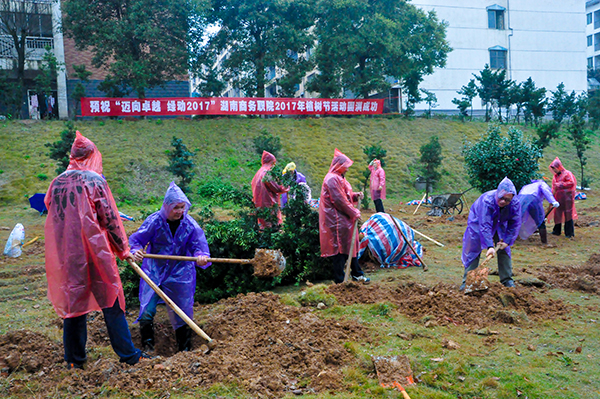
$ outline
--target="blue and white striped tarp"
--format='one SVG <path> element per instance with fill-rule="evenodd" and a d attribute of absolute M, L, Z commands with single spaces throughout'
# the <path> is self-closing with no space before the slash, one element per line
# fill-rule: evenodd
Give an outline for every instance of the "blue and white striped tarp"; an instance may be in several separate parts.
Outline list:
<path fill-rule="evenodd" d="M 410 266 L 422 266 L 418 259 L 407 244 L 391 219 L 391 215 L 384 213 L 376 213 L 369 218 L 360 228 L 360 232 L 363 236 L 360 242 L 358 255 L 359 259 L 363 254 L 367 247 L 375 259 L 379 262 L 381 267 L 391 267 L 406 268 Z M 414 232 L 407 224 L 396 218 L 394 218 L 404 234 L 411 243 L 421 257 L 423 253 L 422 245 L 414 239 Z"/>

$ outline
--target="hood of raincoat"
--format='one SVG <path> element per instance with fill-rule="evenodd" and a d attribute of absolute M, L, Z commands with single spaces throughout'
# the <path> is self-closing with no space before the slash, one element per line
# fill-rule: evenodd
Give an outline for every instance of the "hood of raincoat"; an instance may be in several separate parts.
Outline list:
<path fill-rule="evenodd" d="M 90 170 L 101 175 L 103 170 L 102 165 L 102 158 L 101 154 L 93 142 L 84 136 L 77 130 L 76 137 L 71 148 L 70 161 L 67 170 Z"/>
<path fill-rule="evenodd" d="M 165 220 L 176 205 L 181 203 L 185 203 L 184 215 L 187 214 L 191 204 L 187 197 L 179 187 L 173 182 L 171 182 L 169 187 L 166 192 L 160 212 L 161 215 Z"/>
<path fill-rule="evenodd" d="M 506 177 L 500 182 L 496 191 L 496 202 L 506 194 L 510 194 L 517 195 L 516 188 L 514 185 L 511 180 Z"/>
<path fill-rule="evenodd" d="M 381 168 L 381 161 L 377 159 L 375 159 L 370 163 L 369 168 L 369 169 L 376 170 L 380 168 Z"/>
<path fill-rule="evenodd" d="M 559 172 L 563 172 L 565 169 L 562 163 L 558 157 L 556 157 L 551 163 L 549 166 L 551 172 L 553 167 L 557 169 Z"/>
<path fill-rule="evenodd" d="M 267 165 L 272 167 L 276 162 L 276 159 L 274 155 L 264 150 L 261 159 L 261 163 L 263 166 L 267 166 Z"/>
<path fill-rule="evenodd" d="M 284 175 L 288 172 L 292 172 L 296 171 L 296 164 L 293 162 L 291 162 L 287 164 L 283 170 L 282 173 Z"/>
<path fill-rule="evenodd" d="M 353 161 L 340 151 L 336 148 L 334 152 L 334 156 L 331 163 L 329 170 L 330 173 L 334 173 L 341 174 L 345 173 L 348 169 L 353 163 Z"/>

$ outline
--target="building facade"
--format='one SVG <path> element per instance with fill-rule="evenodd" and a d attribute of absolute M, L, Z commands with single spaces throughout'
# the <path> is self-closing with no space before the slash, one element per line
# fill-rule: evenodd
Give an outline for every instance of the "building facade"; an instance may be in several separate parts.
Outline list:
<path fill-rule="evenodd" d="M 586 5 L 580 0 L 415 0 L 411 3 L 426 11 L 434 10 L 439 19 L 447 22 L 447 39 L 453 50 L 448 56 L 445 68 L 435 70 L 434 74 L 426 77 L 420 87 L 435 93 L 439 105 L 435 112 L 456 112 L 456 107 L 452 102 L 452 98 L 461 97 L 456 93 L 487 65 L 494 69 L 506 69 L 508 78 L 519 83 L 531 77 L 537 86 L 552 91 L 562 82 L 568 91 L 585 92 L 587 88 L 586 47 Z M 481 111 L 485 108 L 476 98 L 473 103 L 474 109 Z M 424 109 L 428 106 L 421 102 L 416 109 Z M 598 47 L 600 51 L 600 33 Z"/>

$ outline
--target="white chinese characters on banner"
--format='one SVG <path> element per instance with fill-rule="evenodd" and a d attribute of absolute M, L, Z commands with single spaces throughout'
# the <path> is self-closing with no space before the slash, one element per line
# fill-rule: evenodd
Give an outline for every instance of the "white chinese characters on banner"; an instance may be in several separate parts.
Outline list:
<path fill-rule="evenodd" d="M 246 115 L 250 114 L 265 115 L 327 115 L 380 114 L 383 110 L 383 99 L 364 100 L 358 99 L 340 99 L 266 98 L 165 98 L 143 99 L 99 98 L 82 98 L 82 116 L 111 116 L 196 115 Z"/>

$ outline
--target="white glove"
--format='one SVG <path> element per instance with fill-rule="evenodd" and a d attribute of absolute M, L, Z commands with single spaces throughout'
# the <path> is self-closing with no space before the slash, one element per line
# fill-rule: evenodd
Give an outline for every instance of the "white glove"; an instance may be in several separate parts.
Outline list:
<path fill-rule="evenodd" d="M 559 203 L 558 201 L 554 201 L 552 204 L 552 205 L 554 208 L 558 208 L 560 204 Z"/>

